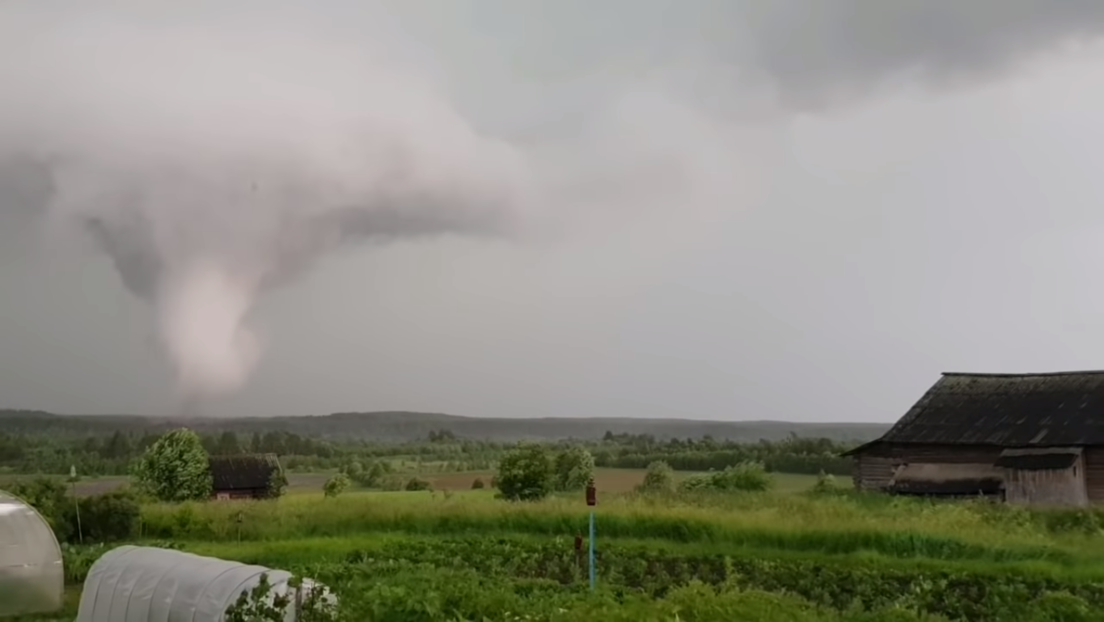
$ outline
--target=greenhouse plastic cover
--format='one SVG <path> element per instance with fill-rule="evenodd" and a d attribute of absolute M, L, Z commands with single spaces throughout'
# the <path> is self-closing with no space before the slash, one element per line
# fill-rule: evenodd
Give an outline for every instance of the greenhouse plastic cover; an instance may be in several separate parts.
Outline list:
<path fill-rule="evenodd" d="M 127 545 L 107 552 L 92 565 L 84 584 L 76 622 L 166 622 L 170 620 L 189 620 L 193 622 L 214 622 L 223 620 L 226 609 L 235 602 L 241 593 L 256 586 L 262 575 L 267 573 L 272 595 L 283 594 L 292 589 L 286 584 L 291 574 L 285 571 L 196 555 L 175 550 Z M 286 620 L 296 619 L 293 605 Z M 304 580 L 304 589 L 309 590 L 314 584 Z"/>
<path fill-rule="evenodd" d="M 60 547 L 51 527 L 39 513 L 20 499 L 0 490 L 0 617 L 59 610 L 63 603 L 64 577 Z"/>

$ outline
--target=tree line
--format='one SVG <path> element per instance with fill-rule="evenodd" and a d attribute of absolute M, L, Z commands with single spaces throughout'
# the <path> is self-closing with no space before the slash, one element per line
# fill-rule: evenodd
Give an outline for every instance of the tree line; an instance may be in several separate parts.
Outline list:
<path fill-rule="evenodd" d="M 402 463 L 404 470 L 418 472 L 489 470 L 495 468 L 504 455 L 515 447 L 515 443 L 460 438 L 448 429 L 431 430 L 422 440 L 403 442 L 342 441 L 316 438 L 278 430 L 240 434 L 228 430 L 217 433 L 198 433 L 199 441 L 209 455 L 230 455 L 244 453 L 269 453 L 279 455 L 281 462 L 289 471 L 330 471 L 344 469 L 353 462 L 393 464 Z M 679 471 L 718 471 L 737 464 L 754 462 L 773 472 L 846 475 L 850 472 L 850 461 L 839 454 L 855 445 L 823 438 L 804 438 L 793 435 L 783 440 L 748 442 L 717 440 L 708 435 L 699 438 L 659 439 L 649 434 L 629 434 L 607 431 L 600 439 L 559 441 L 540 443 L 553 449 L 579 445 L 589 450 L 597 467 L 642 468 L 660 461 Z M 118 429 L 79 437 L 30 432 L 0 432 L 0 472 L 27 474 L 68 474 L 73 467 L 82 476 L 129 475 L 137 459 L 158 439 L 159 434 Z"/>

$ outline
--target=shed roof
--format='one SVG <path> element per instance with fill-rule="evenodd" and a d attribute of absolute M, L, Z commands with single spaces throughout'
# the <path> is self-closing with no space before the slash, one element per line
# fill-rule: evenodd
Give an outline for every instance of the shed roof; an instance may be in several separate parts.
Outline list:
<path fill-rule="evenodd" d="M 945 373 L 895 425 L 875 442 L 971 445 L 990 445 L 1009 447 L 1104 445 L 1104 371 L 1020 374 Z"/>
<path fill-rule="evenodd" d="M 224 456 L 210 456 L 209 463 L 212 479 L 212 488 L 217 491 L 251 490 L 265 488 L 269 485 L 273 473 L 280 470 L 280 466 L 275 454 L 243 454 Z"/>

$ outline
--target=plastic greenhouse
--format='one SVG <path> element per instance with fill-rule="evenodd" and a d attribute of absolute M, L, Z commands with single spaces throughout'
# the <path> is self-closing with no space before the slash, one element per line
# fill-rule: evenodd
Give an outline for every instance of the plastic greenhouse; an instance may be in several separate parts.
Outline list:
<path fill-rule="evenodd" d="M 60 609 L 63 603 L 64 578 L 61 551 L 53 530 L 44 518 L 34 509 L 17 497 L 0 490 L 0 617 L 50 612 Z"/>
<path fill-rule="evenodd" d="M 257 585 L 265 573 L 271 586 L 270 598 L 293 591 L 288 582 L 292 575 L 288 572 L 196 555 L 175 550 L 127 545 L 107 552 L 92 565 L 85 581 L 76 622 L 166 622 L 170 620 L 189 620 L 193 622 L 221 622 L 227 609 L 235 602 L 241 593 Z M 304 598 L 311 589 L 325 589 L 305 579 L 301 588 Z M 292 622 L 296 619 L 295 608 L 291 606 L 284 620 Z M 337 601 L 328 593 L 325 601 L 331 605 Z"/>

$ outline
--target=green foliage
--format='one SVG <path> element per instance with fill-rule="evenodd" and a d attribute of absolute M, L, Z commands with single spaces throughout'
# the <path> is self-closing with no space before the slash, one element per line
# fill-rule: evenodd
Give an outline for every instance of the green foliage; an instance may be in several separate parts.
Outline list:
<path fill-rule="evenodd" d="M 285 622 L 289 617 L 289 613 L 295 612 L 293 619 L 299 622 L 329 622 L 337 620 L 337 609 L 327 600 L 328 590 L 320 586 L 306 587 L 302 579 L 294 577 L 288 581 L 288 591 L 282 594 L 274 593 L 267 573 L 263 573 L 254 587 L 241 593 L 225 612 L 224 621 L 229 622 Z"/>
<path fill-rule="evenodd" d="M 407 481 L 404 488 L 407 491 L 424 491 L 433 489 L 430 483 L 431 482 L 415 477 Z"/>
<path fill-rule="evenodd" d="M 323 492 L 325 497 L 330 498 L 336 497 L 348 489 L 352 482 L 348 476 L 344 473 L 338 473 L 326 480 L 323 486 Z"/>
<path fill-rule="evenodd" d="M 278 498 L 284 495 L 289 483 L 284 468 L 280 468 L 273 471 L 269 479 L 268 486 L 266 492 L 266 497 L 270 499 Z"/>
<path fill-rule="evenodd" d="M 562 491 L 575 491 L 584 489 L 594 474 L 595 462 L 593 457 L 587 449 L 579 445 L 573 445 L 557 453 L 555 458 L 554 467 L 555 489 Z"/>
<path fill-rule="evenodd" d="M 22 499 L 37 510 L 51 526 L 59 542 L 110 542 L 124 540 L 135 534 L 140 515 L 140 506 L 134 495 L 125 489 L 75 499 L 67 493 L 69 488 L 59 480 L 48 478 L 38 478 L 29 481 L 19 482 L 11 487 L 11 492 Z"/>
<path fill-rule="evenodd" d="M 168 432 L 150 446 L 135 465 L 134 478 L 140 489 L 158 500 L 170 502 L 207 499 L 211 496 L 212 484 L 207 452 L 203 447 L 200 437 L 193 431 L 183 428 Z"/>
<path fill-rule="evenodd" d="M 477 477 L 472 481 L 471 489 L 476 490 L 485 488 L 485 484 L 482 479 Z"/>
<path fill-rule="evenodd" d="M 502 498 L 513 501 L 530 501 L 544 498 L 554 489 L 555 476 L 553 459 L 545 447 L 534 443 L 520 443 L 516 448 L 505 455 L 500 462 L 496 477 L 496 484 Z"/>
<path fill-rule="evenodd" d="M 20 481 L 7 486 L 8 490 L 34 508 L 40 513 L 54 531 L 58 540 L 64 542 L 76 536 L 75 524 L 70 520 L 72 513 L 73 501 L 67 494 L 68 488 L 65 483 L 57 479 L 45 477 L 38 477 L 29 481 Z"/>
<path fill-rule="evenodd" d="M 83 541 L 88 542 L 114 542 L 126 540 L 136 535 L 140 516 L 140 506 L 136 497 L 128 489 L 121 489 L 102 494 L 79 498 L 79 526 Z"/>
<path fill-rule="evenodd" d="M 670 466 L 664 461 L 656 461 L 649 464 L 642 482 L 637 488 L 638 492 L 648 493 L 667 492 L 673 491 L 675 487 L 674 473 Z"/>
<path fill-rule="evenodd" d="M 681 483 L 680 488 L 685 491 L 709 491 L 732 492 L 740 491 L 751 492 L 760 492 L 768 490 L 773 486 L 773 480 L 761 463 L 742 463 L 727 468 L 722 471 L 699 475 L 688 478 Z"/>
<path fill-rule="evenodd" d="M 359 486 L 367 488 L 380 488 L 384 486 L 385 480 L 392 472 L 390 464 L 384 461 L 372 461 L 366 468 L 362 466 L 360 462 L 353 461 L 349 464 L 344 471 L 350 478 L 355 483 Z"/>

